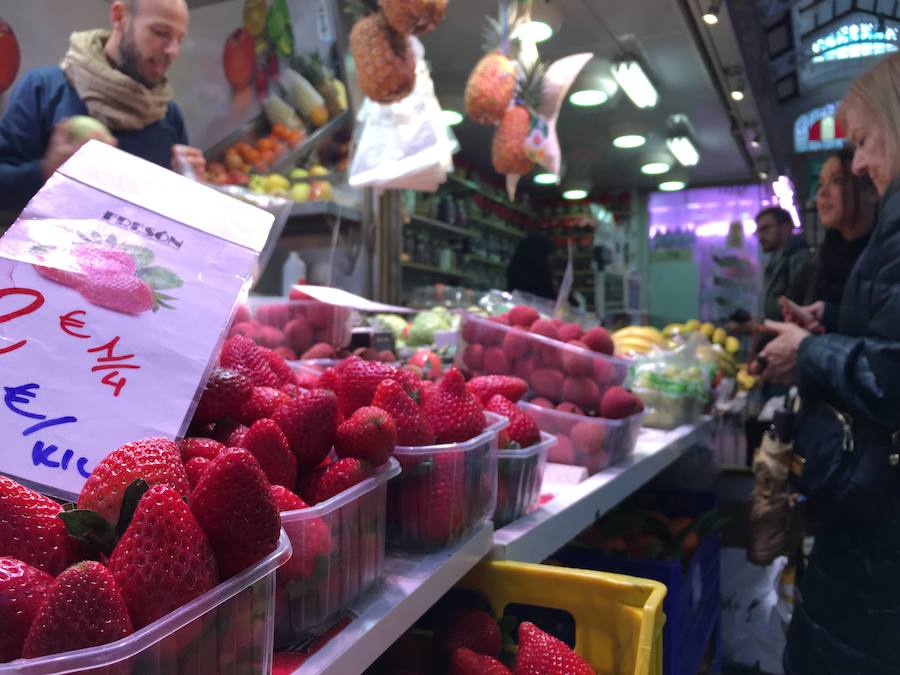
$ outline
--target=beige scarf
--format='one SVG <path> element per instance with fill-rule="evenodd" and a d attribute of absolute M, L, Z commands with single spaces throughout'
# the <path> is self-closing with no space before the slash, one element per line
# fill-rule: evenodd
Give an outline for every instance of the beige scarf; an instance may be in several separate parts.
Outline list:
<path fill-rule="evenodd" d="M 85 104 L 91 116 L 102 122 L 110 129 L 123 131 L 140 130 L 160 120 L 165 116 L 172 93 L 171 86 L 165 81 L 151 89 L 136 81 L 113 67 L 105 55 L 104 46 L 110 34 L 109 30 L 92 30 L 73 33 L 70 38 L 70 47 L 61 64 L 68 80 Z"/>

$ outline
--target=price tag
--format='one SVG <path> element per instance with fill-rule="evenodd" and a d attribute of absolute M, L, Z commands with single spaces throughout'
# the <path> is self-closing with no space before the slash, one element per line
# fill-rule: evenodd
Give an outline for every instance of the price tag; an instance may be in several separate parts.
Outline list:
<path fill-rule="evenodd" d="M 188 425 L 196 400 L 240 294 L 272 225 L 272 216 L 100 142 L 90 142 L 52 176 L 0 242 L 0 471 L 52 495 L 72 499 L 101 458 L 121 444 L 150 436 L 179 437 Z"/>

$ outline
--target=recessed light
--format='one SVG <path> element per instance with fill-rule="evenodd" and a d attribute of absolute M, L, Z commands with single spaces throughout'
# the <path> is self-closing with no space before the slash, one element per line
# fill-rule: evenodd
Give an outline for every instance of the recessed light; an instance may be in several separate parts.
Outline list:
<path fill-rule="evenodd" d="M 572 93 L 569 98 L 570 104 L 580 107 L 589 107 L 602 105 L 608 101 L 609 97 L 606 91 L 590 89 L 586 89 Z"/>
<path fill-rule="evenodd" d="M 580 200 L 586 198 L 588 194 L 587 190 L 581 189 L 570 189 L 563 192 L 563 198 L 567 200 Z"/>
<path fill-rule="evenodd" d="M 625 149 L 637 148 L 645 144 L 646 140 L 645 136 L 638 134 L 624 134 L 613 139 L 613 145 L 618 148 Z"/>
<path fill-rule="evenodd" d="M 517 28 L 513 33 L 513 37 L 518 38 L 524 41 L 538 43 L 543 42 L 551 38 L 553 34 L 553 30 L 549 24 L 541 21 L 528 21 Z"/>
<path fill-rule="evenodd" d="M 763 181 L 768 179 L 768 173 L 765 171 L 760 171 L 758 174 L 759 179 Z"/>
<path fill-rule="evenodd" d="M 643 165 L 640 170 L 644 175 L 657 175 L 665 173 L 670 170 L 671 167 L 669 163 L 658 161 L 660 162 L 649 162 Z"/>
<path fill-rule="evenodd" d="M 669 181 L 664 181 L 658 185 L 659 190 L 667 192 L 671 192 L 683 190 L 686 186 L 685 182 L 678 180 L 673 180 Z"/>
<path fill-rule="evenodd" d="M 704 22 L 709 25 L 714 25 L 718 23 L 718 16 L 710 10 L 707 10 L 702 16 Z"/>
<path fill-rule="evenodd" d="M 536 174 L 533 178 L 533 182 L 540 185 L 549 185 L 556 184 L 558 180 L 557 176 L 551 173 L 545 173 Z"/>
<path fill-rule="evenodd" d="M 443 109 L 441 113 L 443 120 L 448 126 L 454 126 L 460 124 L 464 119 L 462 114 L 454 110 L 448 109 Z"/>
<path fill-rule="evenodd" d="M 735 101 L 742 101 L 744 98 L 744 94 L 742 90 L 738 89 L 735 89 L 730 92 L 731 98 Z"/>

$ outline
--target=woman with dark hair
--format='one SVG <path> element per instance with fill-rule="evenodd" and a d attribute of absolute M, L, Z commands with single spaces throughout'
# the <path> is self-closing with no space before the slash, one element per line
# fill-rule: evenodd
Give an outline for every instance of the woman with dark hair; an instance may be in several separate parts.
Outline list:
<path fill-rule="evenodd" d="M 830 155 L 822 166 L 816 198 L 816 203 L 819 219 L 826 231 L 825 237 L 814 258 L 803 269 L 799 277 L 788 291 L 787 296 L 799 305 L 808 305 L 818 301 L 839 304 L 847 280 L 857 260 L 868 243 L 875 218 L 877 195 L 867 175 L 853 175 L 852 168 L 853 154 L 851 149 L 845 148 Z"/>
<path fill-rule="evenodd" d="M 533 234 L 527 236 L 520 242 L 511 259 L 507 269 L 507 288 L 508 292 L 517 291 L 526 292 L 542 297 L 555 300 L 558 292 L 553 281 L 552 262 L 551 258 L 554 248 L 552 241 L 547 236 L 539 234 Z"/>

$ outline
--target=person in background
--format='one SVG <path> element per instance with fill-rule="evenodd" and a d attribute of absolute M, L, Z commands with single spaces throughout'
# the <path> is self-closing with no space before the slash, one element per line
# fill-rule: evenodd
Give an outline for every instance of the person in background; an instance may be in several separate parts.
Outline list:
<path fill-rule="evenodd" d="M 185 0 L 126 0 L 113 2 L 110 9 L 111 30 L 95 30 L 72 33 L 70 46 L 60 66 L 40 68 L 28 72 L 11 93 L 7 110 L 0 123 L 0 211 L 19 212 L 55 170 L 91 138 L 97 138 L 150 161 L 179 171 L 186 162 L 196 175 L 204 173 L 205 165 L 202 152 L 189 146 L 183 117 L 172 99 L 172 90 L 164 75 L 178 55 L 188 29 L 188 9 Z M 87 114 L 103 123 L 111 131 L 112 137 L 102 131 L 94 131 L 79 139 L 71 139 L 68 127 L 70 117 Z"/>
<path fill-rule="evenodd" d="M 558 292 L 554 283 L 552 265 L 552 256 L 554 248 L 552 241 L 544 235 L 538 234 L 532 234 L 521 240 L 516 249 L 507 268 L 507 290 L 525 292 L 552 300 L 556 300 Z"/>
<path fill-rule="evenodd" d="M 763 283 L 762 314 L 764 319 L 779 320 L 783 317 L 778 299 L 785 295 L 800 276 L 801 271 L 811 259 L 809 247 L 803 237 L 792 233 L 793 221 L 787 210 L 777 207 L 769 207 L 759 212 L 756 217 L 757 228 L 756 233 L 762 250 L 770 256 L 764 270 Z"/>
<path fill-rule="evenodd" d="M 877 196 L 871 183 L 866 176 L 857 176 L 852 173 L 853 150 L 846 148 L 830 155 L 822 166 L 816 198 L 816 203 L 819 219 L 826 231 L 824 239 L 813 260 L 805 266 L 786 294 L 787 298 L 801 305 L 809 305 L 817 301 L 839 304 L 847 280 L 853 267 L 867 244 L 874 224 Z"/>
<path fill-rule="evenodd" d="M 868 455 L 855 461 L 893 480 L 889 490 L 871 498 L 880 505 L 874 514 L 862 514 L 835 506 L 820 524 L 809 564 L 803 577 L 788 634 L 784 668 L 791 675 L 900 674 L 900 653 L 895 642 L 900 633 L 900 491 L 888 453 L 900 452 L 900 166 L 900 54 L 892 54 L 855 80 L 839 110 L 842 125 L 854 147 L 853 174 L 869 176 L 880 198 L 877 221 L 869 241 L 848 278 L 840 305 L 819 301 L 812 306 L 784 305 L 789 323 L 767 322 L 766 326 L 776 335 L 752 367 L 766 380 L 796 386 L 809 416 L 826 404 L 851 421 L 856 452 Z M 831 456 L 839 458 L 846 434 L 832 424 L 820 427 L 836 435 L 831 440 L 813 439 L 819 448 L 831 448 Z"/>

